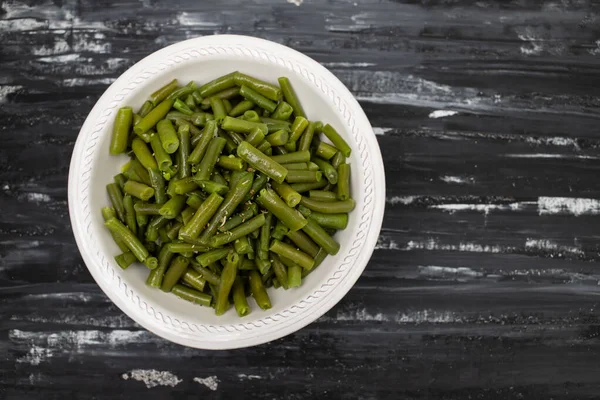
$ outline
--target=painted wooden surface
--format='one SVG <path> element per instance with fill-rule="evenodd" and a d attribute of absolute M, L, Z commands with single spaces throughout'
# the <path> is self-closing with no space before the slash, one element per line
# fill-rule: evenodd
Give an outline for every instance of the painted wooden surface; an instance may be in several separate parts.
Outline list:
<path fill-rule="evenodd" d="M 395 1 L 359 0 L 160 1 L 3 1 L 0 5 L 0 399 L 231 398 L 255 399 L 506 398 L 574 399 L 600 397 L 600 321 L 598 310 L 600 271 L 600 160 L 600 5 L 593 0 L 517 1 L 504 2 L 459 0 Z M 142 329 L 111 304 L 95 284 L 80 257 L 71 232 L 67 207 L 67 174 L 71 152 L 81 124 L 99 96 L 116 77 L 147 54 L 175 41 L 216 33 L 250 34 L 279 42 L 306 53 L 332 70 L 357 96 L 375 128 L 387 168 L 387 211 L 377 250 L 361 279 L 338 306 L 300 332 L 266 345 L 237 351 L 205 352 L 171 344 Z"/>

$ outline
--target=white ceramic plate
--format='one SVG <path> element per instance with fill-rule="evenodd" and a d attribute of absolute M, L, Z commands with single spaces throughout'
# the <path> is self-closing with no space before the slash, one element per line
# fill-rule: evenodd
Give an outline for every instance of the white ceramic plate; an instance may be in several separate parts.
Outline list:
<path fill-rule="evenodd" d="M 110 299 L 124 312 L 142 326 L 162 337 L 183 345 L 206 349 L 225 349 L 252 346 L 283 337 L 311 323 L 330 309 L 349 291 L 364 269 L 372 254 L 381 226 L 385 203 L 385 179 L 381 154 L 371 126 L 361 107 L 346 88 L 332 73 L 310 58 L 289 48 L 269 41 L 245 36 L 222 35 L 197 38 L 172 45 L 154 53 L 134 65 L 109 87 L 91 111 L 81 130 L 74 149 L 69 174 L 69 211 L 75 237 L 84 261 L 95 280 Z M 216 317 L 212 309 L 195 305 L 145 285 L 148 269 L 135 265 L 124 271 L 119 268 L 113 258 L 120 251 L 103 225 L 100 208 L 109 204 L 105 188 L 127 158 L 110 156 L 108 151 L 114 115 L 119 107 L 127 105 L 137 109 L 152 92 L 174 78 L 184 82 L 194 80 L 201 84 L 235 70 L 275 83 L 278 76 L 288 76 L 310 120 L 324 121 L 335 127 L 348 142 L 353 150 L 349 161 L 352 166 L 351 191 L 357 207 L 351 214 L 348 227 L 336 235 L 342 250 L 334 257 L 330 256 L 304 280 L 300 288 L 288 290 L 268 290 L 274 308 L 262 312 L 250 298 L 252 313 L 240 319 L 232 308 L 224 316 Z"/>

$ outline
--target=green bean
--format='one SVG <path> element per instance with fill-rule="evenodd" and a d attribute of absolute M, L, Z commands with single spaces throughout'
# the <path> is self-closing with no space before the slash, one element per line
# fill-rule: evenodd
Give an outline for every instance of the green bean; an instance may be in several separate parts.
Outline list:
<path fill-rule="evenodd" d="M 156 257 L 152 257 L 150 256 L 145 259 L 143 263 L 148 269 L 152 270 L 157 268 L 158 262 Z"/>
<path fill-rule="evenodd" d="M 188 267 L 182 278 L 183 282 L 184 282 L 193 288 L 199 291 L 203 291 L 206 284 L 206 280 L 202 276 L 202 275 L 197 272 L 193 269 Z"/>
<path fill-rule="evenodd" d="M 247 136 L 245 140 L 246 141 L 256 147 L 257 146 L 265 139 L 265 135 L 261 129 L 257 127 L 253 129 L 252 129 L 250 133 Z"/>
<path fill-rule="evenodd" d="M 238 158 L 232 155 L 226 156 L 223 155 L 218 158 L 217 165 L 218 166 L 225 169 L 237 171 L 241 171 L 246 169 L 246 165 L 244 161 L 240 158 Z"/>
<path fill-rule="evenodd" d="M 116 213 L 116 214 L 121 221 L 126 221 L 125 208 L 123 202 L 123 195 L 119 187 L 116 183 L 111 183 L 106 186 L 106 189 L 111 203 Z"/>
<path fill-rule="evenodd" d="M 338 174 L 331 164 L 324 160 L 317 157 L 314 157 L 312 161 L 313 162 L 318 165 L 320 169 L 328 180 L 330 184 L 335 185 L 338 181 Z"/>
<path fill-rule="evenodd" d="M 145 101 L 138 111 L 139 116 L 141 121 L 141 118 L 146 116 L 154 107 L 153 103 L 150 101 Z"/>
<path fill-rule="evenodd" d="M 310 191 L 309 192 L 309 198 L 313 200 L 327 202 L 332 202 L 337 200 L 337 198 L 336 193 L 330 191 L 318 190 L 312 190 Z"/>
<path fill-rule="evenodd" d="M 221 283 L 219 286 L 217 299 L 215 305 L 215 315 L 223 315 L 229 306 L 229 296 L 237 275 L 238 266 L 240 259 L 238 254 L 234 252 L 229 254 L 227 257 L 227 261 L 221 275 Z"/>
<path fill-rule="evenodd" d="M 132 125 L 133 117 L 133 111 L 131 107 L 122 107 L 117 112 L 114 122 L 109 152 L 114 155 L 123 153 L 126 151 L 128 142 L 129 134 Z"/>
<path fill-rule="evenodd" d="M 284 181 L 288 171 L 278 163 L 262 153 L 249 143 L 244 141 L 238 146 L 237 155 L 249 164 L 253 168 L 261 172 L 267 176 L 280 183 Z"/>
<path fill-rule="evenodd" d="M 271 145 L 272 146 L 282 146 L 288 141 L 289 135 L 285 130 L 280 130 L 266 136 L 265 138 Z"/>
<path fill-rule="evenodd" d="M 287 140 L 289 141 L 282 147 L 275 148 L 279 150 L 279 154 L 286 154 L 290 152 L 296 152 L 297 150 L 297 142 L 295 141 L 291 141 Z"/>
<path fill-rule="evenodd" d="M 154 157 L 160 171 L 167 171 L 173 164 L 170 156 L 164 149 L 161 142 L 160 138 L 158 134 L 153 134 L 150 139 L 150 144 L 154 153 Z"/>
<path fill-rule="evenodd" d="M 320 248 L 311 238 L 301 231 L 294 231 L 296 232 L 289 231 L 286 235 L 300 250 L 308 254 L 314 258 L 317 254 Z M 306 231 L 306 225 L 302 230 Z M 307 225 L 311 222 L 309 221 Z"/>
<path fill-rule="evenodd" d="M 305 162 L 301 162 L 297 163 L 294 163 L 282 164 L 286 169 L 291 170 L 308 170 L 308 164 Z"/>
<path fill-rule="evenodd" d="M 196 239 L 202 230 L 217 210 L 223 201 L 222 197 L 215 193 L 212 193 L 200 206 L 194 214 L 191 220 L 180 230 L 179 237 L 183 239 Z"/>
<path fill-rule="evenodd" d="M 269 178 L 266 175 L 259 172 L 260 173 L 257 173 L 251 189 L 248 194 L 244 199 L 244 201 L 247 201 L 251 199 L 265 187 L 267 182 Z"/>
<path fill-rule="evenodd" d="M 104 221 L 106 221 L 111 218 L 117 218 L 117 215 L 114 209 L 109 207 L 102 207 L 101 211 Z M 111 232 L 111 235 L 114 241 L 122 252 L 126 252 L 130 250 L 128 247 L 122 239 L 117 235 Z"/>
<path fill-rule="evenodd" d="M 202 203 L 202 202 L 206 200 L 206 198 L 203 193 L 201 196 L 198 191 L 194 191 L 194 192 L 188 194 L 188 197 L 186 201 L 186 204 L 191 207 L 195 209 L 198 209 Z"/>
<path fill-rule="evenodd" d="M 276 111 L 277 104 L 261 94 L 246 85 L 242 85 L 240 89 L 240 95 L 247 100 L 251 101 L 262 108 L 270 112 Z"/>
<path fill-rule="evenodd" d="M 271 236 L 275 239 L 279 240 L 283 240 L 284 236 L 288 233 L 289 229 L 288 227 L 279 220 L 278 219 L 276 223 Z"/>
<path fill-rule="evenodd" d="M 248 172 L 245 171 L 232 171 L 229 175 L 228 185 L 230 189 L 230 190 L 234 188 L 242 177 Z"/>
<path fill-rule="evenodd" d="M 267 125 L 263 123 L 257 122 L 253 122 L 227 116 L 222 119 L 221 126 L 223 130 L 236 132 L 241 133 L 249 134 L 256 128 L 260 129 L 264 136 L 268 131 Z"/>
<path fill-rule="evenodd" d="M 243 116 L 239 117 L 240 119 L 248 121 L 257 123 L 261 123 L 261 120 L 259 114 L 254 110 L 250 110 L 245 112 L 244 112 Z"/>
<path fill-rule="evenodd" d="M 193 191 L 197 189 L 199 185 L 195 181 L 195 177 L 189 177 L 173 181 L 171 188 L 174 194 L 185 194 Z"/>
<path fill-rule="evenodd" d="M 105 226 L 112 232 L 117 236 L 120 237 L 127 246 L 140 262 L 144 262 L 149 256 L 149 253 L 147 249 L 133 233 L 133 232 L 117 219 L 113 217 L 105 221 Z"/>
<path fill-rule="evenodd" d="M 329 202 L 322 202 L 313 200 L 303 196 L 300 203 L 302 205 L 313 211 L 329 214 L 347 213 L 353 210 L 355 206 L 355 201 L 351 198 L 343 201 Z"/>
<path fill-rule="evenodd" d="M 269 259 L 268 261 L 268 252 L 265 258 L 265 259 L 256 258 L 255 261 L 257 267 L 259 271 L 262 275 L 264 275 L 270 272 L 271 268 L 271 263 Z"/>
<path fill-rule="evenodd" d="M 131 160 L 129 168 L 127 172 L 126 176 L 129 175 L 129 179 L 143 183 L 149 186 L 151 185 L 149 174 L 147 168 L 140 163 L 137 159 Z"/>
<path fill-rule="evenodd" d="M 288 78 L 286 77 L 279 77 L 278 80 L 284 97 L 286 102 L 290 104 L 293 109 L 295 117 L 307 117 L 302 107 L 292 86 Z"/>
<path fill-rule="evenodd" d="M 216 285 L 220 285 L 220 277 L 208 269 L 199 264 L 195 261 L 192 259 L 190 262 L 193 269 L 197 272 L 210 284 Z"/>
<path fill-rule="evenodd" d="M 175 100 L 170 99 L 166 99 L 159 104 L 146 115 L 142 119 L 138 124 L 134 126 L 134 132 L 139 135 L 147 132 L 155 126 L 161 120 L 165 117 L 173 105 Z"/>
<path fill-rule="evenodd" d="M 196 259 L 201 266 L 205 267 L 226 257 L 231 251 L 231 247 L 224 247 L 226 248 L 217 249 L 206 252 L 196 257 Z"/>
<path fill-rule="evenodd" d="M 227 115 L 229 115 L 229 113 L 233 108 L 233 106 L 230 100 L 226 99 L 223 99 L 223 102 Z"/>
<path fill-rule="evenodd" d="M 158 238 L 158 230 L 168 222 L 169 220 L 161 215 L 158 216 L 153 218 L 154 219 L 150 222 L 146 231 L 146 242 L 155 242 Z"/>
<path fill-rule="evenodd" d="M 157 90 L 150 95 L 150 100 L 154 107 L 168 97 L 173 91 L 178 88 L 178 82 L 175 78 L 173 80 Z"/>
<path fill-rule="evenodd" d="M 239 116 L 252 109 L 255 105 L 252 101 L 248 100 L 242 100 L 242 101 L 232 108 L 233 109 L 229 112 L 229 116 L 234 117 L 235 117 Z"/>
<path fill-rule="evenodd" d="M 184 103 L 185 103 L 187 107 L 193 111 L 197 110 L 196 104 L 192 94 L 190 94 L 186 96 L 185 99 Z"/>
<path fill-rule="evenodd" d="M 166 245 L 171 253 L 186 253 L 205 252 L 209 251 L 209 248 L 205 246 L 187 243 L 173 242 Z"/>
<path fill-rule="evenodd" d="M 311 161 L 307 162 L 308 171 L 318 171 L 320 169 L 318 165 Z"/>
<path fill-rule="evenodd" d="M 193 97 L 196 104 L 200 104 L 204 100 L 201 95 L 199 91 L 200 90 L 194 90 L 196 91 L 192 92 L 192 97 Z"/>
<path fill-rule="evenodd" d="M 282 130 L 291 131 L 291 123 L 262 116 L 261 120 L 263 124 L 264 123 L 267 127 L 268 133 L 277 132 L 275 131 Z"/>
<path fill-rule="evenodd" d="M 331 145 L 322 141 L 319 141 L 319 143 L 316 149 L 316 153 L 315 154 L 325 160 L 330 160 L 338 151 L 338 149 Z"/>
<path fill-rule="evenodd" d="M 124 186 L 124 192 L 133 196 L 140 199 L 145 201 L 150 199 L 154 194 L 154 190 L 153 188 L 142 183 L 136 182 L 137 181 L 128 180 Z"/>
<path fill-rule="evenodd" d="M 212 302 L 212 296 L 210 295 L 185 286 L 180 284 L 175 284 L 172 288 L 171 292 L 176 296 L 182 299 L 190 302 L 208 307 L 210 307 Z"/>
<path fill-rule="evenodd" d="M 283 288 L 287 290 L 289 286 L 288 283 L 288 275 L 287 268 L 281 261 L 278 255 L 274 253 L 270 253 L 270 257 L 272 261 L 271 265 L 274 273 Z"/>
<path fill-rule="evenodd" d="M 272 154 L 272 148 L 269 142 L 265 140 L 264 140 L 255 148 L 258 150 L 262 153 L 268 156 L 271 156 Z"/>
<path fill-rule="evenodd" d="M 161 286 L 161 290 L 165 292 L 170 292 L 177 283 L 185 273 L 189 264 L 189 259 L 179 255 L 172 261 L 169 267 L 164 275 Z"/>
<path fill-rule="evenodd" d="M 346 228 L 348 223 L 348 214 L 344 213 L 334 214 L 326 214 L 314 211 L 311 212 L 308 218 L 313 220 L 318 223 L 322 227 L 328 229 L 332 229 L 341 230 Z"/>
<path fill-rule="evenodd" d="M 125 221 L 128 227 L 132 232 L 132 233 L 137 234 L 137 224 L 136 220 L 135 215 L 134 205 L 132 197 L 128 194 L 123 197 L 123 202 L 125 210 Z"/>
<path fill-rule="evenodd" d="M 291 184 L 290 186 L 295 190 L 300 193 L 306 192 L 311 190 L 324 188 L 328 183 L 329 182 L 325 179 L 323 178 L 319 180 L 319 181 L 311 183 L 299 183 Z"/>
<path fill-rule="evenodd" d="M 214 96 L 213 96 L 209 98 L 209 99 L 215 120 L 219 123 L 227 114 L 225 107 L 221 98 Z"/>
<path fill-rule="evenodd" d="M 212 172 L 220 154 L 221 154 L 226 143 L 227 140 L 217 137 L 211 139 L 202 161 L 199 163 L 197 169 L 198 171 L 194 177 L 198 180 L 209 180 Z"/>
<path fill-rule="evenodd" d="M 250 290 L 257 304 L 261 309 L 266 310 L 271 308 L 271 302 L 264 286 L 260 275 L 257 270 L 253 270 L 249 272 L 249 282 Z"/>
<path fill-rule="evenodd" d="M 318 182 L 322 177 L 321 171 L 297 170 L 288 171 L 288 175 L 286 177 L 286 182 L 291 183 L 309 183 Z"/>
<path fill-rule="evenodd" d="M 347 143 L 331 125 L 328 124 L 323 127 L 322 132 L 345 157 L 349 157 L 351 153 L 351 148 Z"/>
<path fill-rule="evenodd" d="M 234 248 L 235 252 L 241 255 L 243 255 L 247 254 L 252 251 L 252 248 L 250 244 L 247 236 L 243 236 L 234 241 Z"/>
<path fill-rule="evenodd" d="M 225 232 L 229 231 L 243 223 L 254 216 L 258 213 L 258 209 L 256 204 L 252 203 L 248 208 L 233 216 L 226 221 L 223 225 L 219 226 L 218 231 L 221 232 Z"/>
<path fill-rule="evenodd" d="M 250 309 L 247 300 L 245 292 L 244 285 L 240 277 L 238 275 L 234 282 L 232 290 L 232 294 L 234 306 L 239 317 L 244 317 L 250 313 Z"/>
<path fill-rule="evenodd" d="M 230 231 L 213 236 L 210 241 L 210 247 L 219 247 L 232 242 L 258 229 L 265 224 L 265 217 L 261 212 L 260 214 L 246 222 L 238 226 Z"/>
<path fill-rule="evenodd" d="M 207 243 L 214 234 L 219 226 L 224 224 L 228 216 L 230 216 L 240 203 L 249 191 L 252 185 L 253 179 L 253 173 L 244 172 L 241 178 L 236 186 L 229 190 L 225 199 L 211 220 L 208 226 L 200 237 L 200 241 Z"/>
<path fill-rule="evenodd" d="M 279 255 L 290 259 L 302 267 L 307 269 L 311 269 L 314 265 L 314 261 L 312 257 L 304 252 L 297 249 L 292 246 L 275 239 L 271 242 L 270 251 L 271 251 Z"/>
<path fill-rule="evenodd" d="M 302 134 L 309 125 L 309 121 L 305 117 L 301 116 L 296 116 L 292 124 L 291 129 L 291 133 L 288 140 L 289 143 L 293 142 L 293 143 L 297 142 L 300 138 Z"/>
<path fill-rule="evenodd" d="M 271 159 L 281 164 L 285 164 L 303 162 L 310 162 L 310 153 L 307 149 L 303 151 L 299 151 L 285 154 L 281 155 L 277 155 L 271 156 Z"/>
<path fill-rule="evenodd" d="M 165 182 L 163 177 L 161 173 L 155 168 L 150 168 L 152 169 L 148 169 L 151 185 L 154 190 L 154 195 L 155 201 L 157 205 L 164 204 L 167 200 L 165 189 Z"/>
<path fill-rule="evenodd" d="M 181 161 L 178 165 L 179 169 L 179 174 L 181 178 L 185 178 L 191 175 L 191 165 L 189 161 L 189 158 L 191 150 L 190 135 L 189 127 L 184 126 L 180 126 L 178 130 L 179 142 L 178 154 Z"/>
<path fill-rule="evenodd" d="M 271 100 L 277 102 L 282 98 L 282 94 L 281 89 L 277 86 L 239 72 L 236 72 L 234 76 L 234 80 L 237 86 L 241 86 L 242 88 L 246 86 L 250 88 Z M 243 97 L 243 95 L 240 88 L 240 93 Z"/>
<path fill-rule="evenodd" d="M 192 219 L 194 215 L 197 210 L 192 207 L 187 207 L 181 212 L 180 216 L 182 221 L 184 225 L 188 223 Z"/>
<path fill-rule="evenodd" d="M 211 181 L 226 186 L 228 186 L 228 181 L 217 171 L 213 171 L 212 175 L 211 176 Z"/>
<path fill-rule="evenodd" d="M 164 226 L 158 230 L 158 237 L 161 243 L 162 244 L 169 243 L 172 241 L 171 240 L 168 236 L 167 230 L 167 226 Z"/>
<path fill-rule="evenodd" d="M 288 287 L 291 288 L 297 287 L 301 286 L 302 274 L 302 269 L 300 266 L 296 265 L 295 266 L 289 267 L 288 270 Z"/>
<path fill-rule="evenodd" d="M 168 219 L 173 219 L 179 215 L 185 206 L 186 196 L 180 195 L 175 195 L 162 206 L 159 212 L 162 216 Z"/>
<path fill-rule="evenodd" d="M 133 151 L 138 161 L 146 168 L 157 168 L 158 166 L 152 154 L 144 141 L 138 138 L 134 138 L 131 145 Z"/>
<path fill-rule="evenodd" d="M 329 254 L 334 255 L 340 250 L 340 246 L 313 218 L 309 218 L 307 224 L 302 230 L 321 247 Z M 316 254 L 310 254 L 316 257 Z"/>
<path fill-rule="evenodd" d="M 121 172 L 113 177 L 114 182 L 118 185 L 121 190 L 123 190 L 125 182 L 127 181 L 127 179 Z"/>
<path fill-rule="evenodd" d="M 239 95 L 239 87 L 234 86 L 216 93 L 209 97 L 204 98 L 201 102 L 203 106 L 210 106 L 211 104 L 211 98 L 215 97 L 221 100 L 224 100 L 233 98 Z"/>
<path fill-rule="evenodd" d="M 211 141 L 217 133 L 218 127 L 216 121 L 208 121 L 206 125 L 200 134 L 195 147 L 188 159 L 188 162 L 192 164 L 196 164 L 200 162 L 204 157 Z"/>
<path fill-rule="evenodd" d="M 239 266 L 239 270 L 251 270 L 256 269 L 256 265 L 254 261 L 247 258 L 246 258 L 241 261 Z M 248 256 L 251 253 L 247 253 Z"/>
<path fill-rule="evenodd" d="M 167 119 L 163 119 L 157 123 L 157 129 L 160 140 L 164 150 L 168 153 L 172 154 L 176 152 L 179 146 L 179 140 L 175 129 L 171 121 Z"/>
<path fill-rule="evenodd" d="M 271 185 L 277 193 L 285 202 L 289 207 L 294 207 L 299 204 L 302 197 L 299 193 L 294 190 L 291 186 L 286 183 L 282 183 L 280 184 L 276 182 L 272 182 Z"/>
<path fill-rule="evenodd" d="M 224 195 L 229 191 L 229 187 L 212 181 L 202 180 L 201 181 L 195 180 L 196 184 L 206 192 L 210 194 L 215 193 L 219 195 Z"/>
<path fill-rule="evenodd" d="M 260 231 L 259 242 L 258 248 L 267 254 L 265 259 L 268 259 L 268 253 L 269 245 L 271 234 L 271 229 L 273 222 L 273 214 L 269 212 L 260 214 L 264 216 L 264 224 L 260 227 Z M 263 258 L 262 256 L 258 258 Z"/>
<path fill-rule="evenodd" d="M 180 229 L 184 226 L 183 222 L 176 221 L 176 222 L 172 224 L 167 232 L 167 236 L 171 241 L 175 240 L 178 236 Z"/>
<path fill-rule="evenodd" d="M 176 99 L 173 105 L 173 109 L 174 108 L 180 112 L 190 116 L 195 112 L 191 109 L 190 109 L 186 103 L 182 101 L 178 98 L 179 99 Z"/>
<path fill-rule="evenodd" d="M 234 80 L 235 72 L 222 76 L 201 86 L 198 90 L 201 96 L 205 98 L 213 95 L 223 91 L 236 85 Z"/>
<path fill-rule="evenodd" d="M 274 119 L 287 121 L 290 117 L 293 111 L 293 108 L 287 102 L 283 101 L 282 100 L 277 106 L 275 110 L 271 115 L 270 117 Z"/>
<path fill-rule="evenodd" d="M 342 153 L 338 151 L 333 157 L 331 160 L 331 163 L 334 168 L 338 169 L 340 165 L 344 164 L 346 162 L 346 158 Z"/>
<path fill-rule="evenodd" d="M 114 257 L 116 261 L 120 268 L 124 270 L 128 268 L 131 264 L 137 260 L 136 256 L 131 252 L 127 251 Z"/>
<path fill-rule="evenodd" d="M 237 144 L 238 145 L 243 141 L 245 140 L 244 136 L 236 132 L 230 131 L 228 131 L 227 134 L 236 145 L 235 147 L 237 148 Z"/>
<path fill-rule="evenodd" d="M 350 199 L 350 175 L 351 171 L 350 164 L 341 164 L 338 168 L 338 175 L 339 177 L 337 187 L 337 199 L 342 201 Z"/>
<path fill-rule="evenodd" d="M 229 133 L 219 128 L 218 132 L 218 136 L 226 140 L 225 148 L 227 152 L 231 154 L 234 153 L 236 148 L 237 148 L 237 144 L 236 143 L 229 134 Z"/>
<path fill-rule="evenodd" d="M 166 246 L 163 246 L 160 251 L 158 257 L 158 265 L 156 269 L 151 270 L 146 281 L 146 284 L 151 287 L 159 288 L 162 283 L 164 275 L 172 259 L 173 255 Z"/>
<path fill-rule="evenodd" d="M 309 149 L 314 136 L 315 130 L 318 125 L 318 122 L 309 122 L 308 126 L 300 137 L 298 145 L 298 150 L 302 151 L 303 150 L 307 151 Z"/>
<path fill-rule="evenodd" d="M 294 231 L 301 229 L 306 223 L 306 219 L 295 209 L 286 205 L 272 189 L 262 189 L 257 199 L 257 201 L 261 206 L 269 211 L 291 230 Z"/>
<path fill-rule="evenodd" d="M 189 84 L 188 85 L 175 89 L 174 91 L 167 96 L 166 100 L 174 100 L 174 101 L 180 98 L 188 95 L 192 93 L 195 89 L 194 87 L 190 87 Z"/>

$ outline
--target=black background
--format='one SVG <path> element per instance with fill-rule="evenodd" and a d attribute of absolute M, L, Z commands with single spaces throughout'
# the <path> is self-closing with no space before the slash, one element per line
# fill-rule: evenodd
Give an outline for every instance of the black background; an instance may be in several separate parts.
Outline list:
<path fill-rule="evenodd" d="M 591 0 L 515 1 L 422 0 L 418 1 L 305 1 L 299 7 L 284 0 L 166 1 L 124 1 L 59 0 L 40 2 L 0 2 L 0 399 L 220 398 L 268 399 L 485 398 L 593 398 L 600 394 L 598 294 L 598 242 L 599 186 L 600 6 Z M 72 236 L 67 207 L 67 175 L 72 148 L 86 115 L 109 84 L 137 60 L 170 43 L 212 33 L 236 33 L 263 37 L 302 51 L 330 68 L 356 95 L 375 128 L 386 166 L 387 196 L 385 220 L 376 251 L 360 280 L 341 302 L 317 322 L 281 340 L 249 349 L 213 352 L 185 348 L 160 339 L 131 321 L 104 296 L 84 266 Z M 177 376 L 177 385 L 151 387 L 129 376 L 138 369 Z M 219 381 L 215 391 L 192 379 L 213 376 Z M 441 110 L 458 112 L 438 119 Z"/>

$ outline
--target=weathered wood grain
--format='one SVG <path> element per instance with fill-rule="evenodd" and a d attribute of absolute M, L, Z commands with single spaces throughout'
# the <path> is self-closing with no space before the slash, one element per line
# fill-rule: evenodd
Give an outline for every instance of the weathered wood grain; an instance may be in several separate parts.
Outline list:
<path fill-rule="evenodd" d="M 201 2 L 63 0 L 59 1 L 4 1 L 0 7 L 0 322 L 0 399 L 119 398 L 283 398 L 287 399 L 464 398 L 596 398 L 600 390 L 596 369 L 600 351 L 598 315 L 600 188 L 597 182 L 600 165 L 600 3 L 590 0 L 496 2 L 463 0 L 427 1 L 295 1 L 299 6 L 281 0 Z M 151 52 L 178 40 L 216 33 L 249 34 L 282 43 L 306 53 L 332 70 L 356 95 L 375 128 L 386 166 L 388 192 L 385 220 L 376 252 L 361 279 L 341 303 L 319 320 L 291 336 L 256 348 L 209 353 L 174 345 L 147 332 L 121 313 L 95 285 L 80 257 L 71 233 L 66 200 L 68 164 L 78 130 L 98 97 L 123 71 Z"/>

